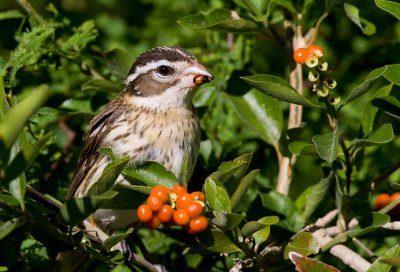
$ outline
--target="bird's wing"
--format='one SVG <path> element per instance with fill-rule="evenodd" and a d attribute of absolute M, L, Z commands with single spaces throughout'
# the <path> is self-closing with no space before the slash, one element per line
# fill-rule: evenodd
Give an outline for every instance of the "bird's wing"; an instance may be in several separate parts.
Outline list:
<path fill-rule="evenodd" d="M 99 147 L 105 147 L 104 144 L 105 139 L 109 132 L 114 122 L 122 113 L 119 97 L 108 104 L 103 110 L 103 111 L 93 118 L 90 122 L 88 129 L 83 138 L 83 147 L 77 167 L 75 171 L 66 196 L 66 200 L 71 199 L 82 182 L 84 182 L 91 170 L 105 155 L 98 152 Z"/>

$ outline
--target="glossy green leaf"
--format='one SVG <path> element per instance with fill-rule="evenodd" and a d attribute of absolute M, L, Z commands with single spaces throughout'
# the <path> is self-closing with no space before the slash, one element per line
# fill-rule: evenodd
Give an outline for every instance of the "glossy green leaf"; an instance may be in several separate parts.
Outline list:
<path fill-rule="evenodd" d="M 110 189 L 114 184 L 118 177 L 121 173 L 124 168 L 128 163 L 130 159 L 127 155 L 126 157 L 120 158 L 113 161 L 108 164 L 104 169 L 98 181 L 91 186 L 88 191 L 87 196 L 94 196 L 99 195 L 105 192 Z"/>
<path fill-rule="evenodd" d="M 212 220 L 213 225 L 217 226 L 219 229 L 226 230 L 234 229 L 236 227 L 244 220 L 245 216 L 241 214 L 218 212 Z"/>
<path fill-rule="evenodd" d="M 115 94 L 121 91 L 121 86 L 119 86 L 107 80 L 101 79 L 93 79 L 86 82 L 82 85 L 82 91 L 91 91 L 109 93 L 115 93 Z"/>
<path fill-rule="evenodd" d="M 270 75 L 262 74 L 258 74 L 260 75 L 256 75 L 241 77 L 245 81 L 252 86 L 261 91 L 272 97 L 276 98 L 280 100 L 309 107 L 320 108 L 319 106 L 313 103 L 305 97 L 301 95 L 286 81 L 278 77 Z"/>
<path fill-rule="evenodd" d="M 117 49 L 112 49 L 105 52 L 104 56 L 108 66 L 111 72 L 120 79 L 125 79 L 134 61 L 134 59 L 129 53 L 124 50 L 116 48 Z"/>
<path fill-rule="evenodd" d="M 348 232 L 351 237 L 356 237 L 361 236 L 372 231 L 380 228 L 385 224 L 389 222 L 390 222 L 390 216 L 382 213 L 376 212 L 372 212 L 371 216 L 363 216 L 359 222 L 359 226 L 358 227 Z"/>
<path fill-rule="evenodd" d="M 275 146 L 278 142 L 281 135 L 283 123 L 283 115 L 281 109 L 277 100 L 266 95 L 254 89 L 252 89 L 241 96 L 231 95 L 229 96 L 233 103 L 238 114 L 241 119 L 248 127 L 254 131 L 267 143 Z"/>
<path fill-rule="evenodd" d="M 394 1 L 380 0 L 375 0 L 375 3 L 378 7 L 394 16 L 396 19 L 400 20 L 400 3 Z"/>
<path fill-rule="evenodd" d="M 252 184 L 259 172 L 259 170 L 253 170 L 243 178 L 240 182 L 238 186 L 232 195 L 231 200 L 232 205 L 232 209 L 235 210 L 235 209 L 244 195 L 245 195 L 249 188 Z"/>
<path fill-rule="evenodd" d="M 25 222 L 24 218 L 13 218 L 8 221 L 0 223 L 0 241 L 8 235 L 15 229 L 21 225 Z"/>
<path fill-rule="evenodd" d="M 289 252 L 295 252 L 300 254 L 304 256 L 307 256 L 311 254 L 317 254 L 319 251 L 319 245 L 318 240 L 311 234 L 313 233 L 306 232 L 302 232 L 297 235 L 296 236 L 293 241 L 290 241 L 285 248 L 284 253 L 284 257 L 285 259 L 289 258 Z"/>
<path fill-rule="evenodd" d="M 389 96 L 385 97 L 376 98 L 370 103 L 375 106 L 381 109 L 390 115 L 398 119 L 400 119 L 400 101 L 396 98 L 393 96 Z"/>
<path fill-rule="evenodd" d="M 374 24 L 363 18 L 359 16 L 359 11 L 357 7 L 353 5 L 346 3 L 344 3 L 344 9 L 346 14 L 351 21 L 355 24 L 362 30 L 364 34 L 369 35 L 375 34 L 376 30 L 376 28 Z"/>
<path fill-rule="evenodd" d="M 383 260 L 387 260 L 389 258 L 394 257 L 399 258 L 400 256 L 400 245 L 397 244 L 388 250 L 378 258 L 375 260 L 367 271 L 368 272 L 386 272 L 393 271 L 393 265 L 389 263 L 387 263 Z"/>
<path fill-rule="evenodd" d="M 231 213 L 232 209 L 232 208 L 228 193 L 222 184 L 217 184 L 217 182 L 211 178 L 209 177 L 208 177 L 205 182 L 205 192 L 208 204 L 209 204 L 214 211 L 218 212 L 222 212 Z"/>
<path fill-rule="evenodd" d="M 387 68 L 384 74 L 383 75 L 385 79 L 396 85 L 400 86 L 400 64 L 390 64 L 392 65 L 387 65 Z"/>
<path fill-rule="evenodd" d="M 307 221 L 308 219 L 312 214 L 320 205 L 324 199 L 329 189 L 334 177 L 334 173 L 330 171 L 330 173 L 326 178 L 322 178 L 318 184 L 312 186 L 311 189 L 307 195 L 303 215 L 304 220 Z"/>
<path fill-rule="evenodd" d="M 315 146 L 320 157 L 324 160 L 329 161 L 327 162 L 332 162 L 337 158 L 338 154 L 338 142 L 339 132 L 335 130 L 335 131 L 319 135 L 312 136 L 312 140 Z"/>
<path fill-rule="evenodd" d="M 253 233 L 252 235 L 257 245 L 258 244 L 259 244 L 266 241 L 268 238 L 270 234 L 270 226 L 279 222 L 279 218 L 276 216 L 266 216 L 256 221 L 262 224 L 265 224 L 265 227 Z"/>
<path fill-rule="evenodd" d="M 33 89 L 31 94 L 11 109 L 0 124 L 0 139 L 4 144 L 5 147 L 8 148 L 12 145 L 17 138 L 25 123 L 32 114 L 46 101 L 50 94 L 50 92 L 47 85 L 42 85 L 34 89 Z"/>
<path fill-rule="evenodd" d="M 295 232 L 300 230 L 304 225 L 304 219 L 300 213 L 297 209 L 293 201 L 290 197 L 274 191 L 272 191 L 266 194 L 261 194 L 262 202 L 264 207 L 277 213 L 281 214 L 286 217 L 283 220 L 282 217 L 277 225 Z"/>
<path fill-rule="evenodd" d="M 363 146 L 365 147 L 370 146 L 374 146 L 386 144 L 392 141 L 395 137 L 392 125 L 389 123 L 385 123 L 387 124 L 383 124 L 380 128 L 375 131 L 366 139 L 359 139 L 356 141 L 356 145 L 359 146 Z"/>
<path fill-rule="evenodd" d="M 235 32 L 252 32 L 258 30 L 258 27 L 254 22 L 242 19 L 236 14 L 232 11 L 227 9 L 214 9 L 208 13 L 204 13 L 193 15 L 186 16 L 178 20 L 178 24 L 187 27 L 194 29 L 205 29 L 207 28 L 215 30 L 219 30 Z"/>
<path fill-rule="evenodd" d="M 371 134 L 373 128 L 376 115 L 378 111 L 378 109 L 374 106 L 373 102 L 377 99 L 380 98 L 385 99 L 392 89 L 393 85 L 394 84 L 389 84 L 379 89 L 374 95 L 370 97 L 368 102 L 364 110 L 363 118 L 360 120 L 363 133 L 366 136 Z M 399 109 L 399 114 L 400 112 L 400 107 Z"/>
<path fill-rule="evenodd" d="M 351 92 L 347 98 L 345 99 L 344 104 L 350 103 L 350 102 L 369 91 L 370 89 L 370 85 L 377 79 L 383 75 L 388 68 L 388 66 L 384 66 L 370 72 L 364 81 L 354 89 Z"/>
<path fill-rule="evenodd" d="M 25 201 L 26 183 L 26 179 L 25 174 L 21 174 L 19 177 L 11 181 L 9 185 L 9 189 L 10 193 L 14 198 L 18 200 L 19 203 L 22 210 L 24 211 L 25 209 Z"/>
<path fill-rule="evenodd" d="M 109 250 L 114 246 L 120 242 L 125 239 L 133 232 L 133 228 L 129 228 L 125 233 L 121 234 L 116 234 L 112 235 L 103 242 L 103 246 L 108 250 Z"/>
<path fill-rule="evenodd" d="M 246 223 L 241 230 L 241 233 L 243 237 L 248 237 L 252 235 L 256 232 L 262 229 L 267 226 L 269 225 L 265 224 L 264 224 L 257 221 L 250 221 Z"/>
<path fill-rule="evenodd" d="M 197 235 L 197 239 L 201 244 L 203 246 L 208 250 L 212 252 L 223 253 L 231 253 L 242 252 L 242 251 L 239 246 L 228 237 L 225 233 L 220 230 L 216 229 L 210 229 L 212 230 L 207 230 Z"/>
<path fill-rule="evenodd" d="M 153 187 L 157 185 L 161 185 L 166 187 L 171 188 L 177 183 L 177 179 L 174 174 L 170 171 L 168 171 L 165 167 L 158 163 L 153 161 L 147 161 L 144 165 L 140 166 L 134 168 L 129 166 L 122 171 L 126 178 L 136 180 L 141 182 L 149 187 Z"/>
<path fill-rule="evenodd" d="M 318 156 L 318 152 L 316 148 L 312 143 L 300 141 L 294 141 L 289 144 L 288 147 L 291 153 L 298 156 L 301 155 L 305 155 Z"/>
<path fill-rule="evenodd" d="M 339 270 L 334 267 L 324 263 L 316 259 L 308 257 L 306 257 L 298 253 L 294 252 L 290 252 L 289 255 L 290 260 L 292 261 L 295 266 L 297 271 L 302 272 L 340 272 L 340 270 Z"/>
<path fill-rule="evenodd" d="M 8 11 L 0 12 L 0 20 L 12 19 L 25 18 L 25 15 L 18 10 L 6 10 Z"/>
<path fill-rule="evenodd" d="M 34 162 L 43 146 L 47 143 L 51 136 L 50 134 L 46 134 L 39 139 L 35 142 L 26 145 L 22 147 L 22 149 L 15 157 L 11 162 L 5 171 L 5 175 L 4 182 L 8 182 L 16 178 L 22 173 Z"/>
<path fill-rule="evenodd" d="M 69 111 L 75 113 L 73 114 L 80 113 L 86 113 L 92 115 L 96 114 L 95 113 L 92 109 L 91 103 L 90 100 L 80 99 L 75 99 L 71 98 L 64 101 L 59 107 L 60 109 Z"/>
<path fill-rule="evenodd" d="M 18 200 L 12 196 L 11 196 L 7 194 L 0 194 L 0 201 L 7 203 L 9 205 L 14 206 L 18 206 L 19 204 Z"/>

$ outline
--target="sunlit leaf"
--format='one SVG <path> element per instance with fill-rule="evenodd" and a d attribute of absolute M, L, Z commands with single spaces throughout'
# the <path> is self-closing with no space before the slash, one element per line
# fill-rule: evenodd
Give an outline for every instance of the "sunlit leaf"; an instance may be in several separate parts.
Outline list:
<path fill-rule="evenodd" d="M 134 58 L 127 52 L 121 49 L 116 48 L 105 52 L 105 59 L 110 70 L 114 75 L 121 79 L 125 79 L 134 61 Z"/>
<path fill-rule="evenodd" d="M 384 97 L 376 98 L 370 103 L 375 106 L 381 109 L 390 115 L 400 120 L 400 101 L 396 98 L 393 96 L 388 96 Z"/>
<path fill-rule="evenodd" d="M 232 209 L 235 210 L 235 209 L 244 195 L 245 195 L 247 191 L 252 184 L 259 172 L 259 170 L 253 170 L 248 174 L 240 181 L 239 185 L 236 189 L 232 195 L 231 200 L 232 205 Z"/>
<path fill-rule="evenodd" d="M 374 146 L 386 144 L 392 141 L 395 137 L 392 125 L 389 123 L 385 123 L 387 124 L 383 124 L 380 128 L 375 131 L 366 139 L 359 139 L 356 141 L 356 145 L 359 146 Z"/>
<path fill-rule="evenodd" d="M 205 185 L 205 191 L 208 204 L 211 206 L 214 211 L 221 212 L 231 213 L 232 208 L 228 193 L 222 184 L 217 184 L 217 182 L 211 178 L 209 176 L 206 180 Z"/>
<path fill-rule="evenodd" d="M 357 7 L 353 5 L 346 3 L 344 3 L 344 9 L 346 14 L 352 22 L 358 26 L 363 32 L 363 33 L 367 35 L 371 35 L 375 33 L 376 32 L 376 28 L 374 24 L 363 18 L 359 16 L 359 11 Z"/>
<path fill-rule="evenodd" d="M 220 229 L 226 230 L 235 228 L 236 227 L 244 220 L 245 216 L 246 215 L 231 213 L 220 212 L 216 214 L 216 216 L 212 219 L 212 223 Z"/>
<path fill-rule="evenodd" d="M 324 263 L 316 259 L 304 256 L 295 252 L 289 252 L 289 257 L 295 266 L 297 271 L 300 272 L 340 272 L 340 270 L 339 270 L 334 267 Z"/>
<path fill-rule="evenodd" d="M 117 85 L 107 80 L 101 79 L 92 79 L 82 84 L 82 91 L 91 91 L 109 93 L 117 93 L 121 91 L 122 89 Z"/>
<path fill-rule="evenodd" d="M 286 102 L 297 104 L 310 107 L 319 108 L 319 106 L 313 103 L 305 97 L 301 95 L 286 81 L 278 77 L 270 75 L 262 74 L 258 74 L 260 75 L 256 75 L 241 77 L 244 80 L 249 84 L 259 90 L 265 93 L 270 96 Z"/>
<path fill-rule="evenodd" d="M 112 235 L 103 242 L 104 247 L 108 250 L 110 250 L 113 246 L 117 244 L 128 237 L 133 231 L 133 228 L 129 228 L 126 232 L 122 234 L 118 234 Z"/>
<path fill-rule="evenodd" d="M 374 261 L 368 270 L 368 272 L 385 271 L 392 271 L 393 265 L 393 264 L 389 262 L 388 264 L 386 261 L 389 257 L 390 258 L 396 257 L 398 259 L 400 256 L 400 245 L 397 244 L 391 248 L 387 250 L 387 251 Z"/>
<path fill-rule="evenodd" d="M 338 141 L 339 133 L 336 129 L 335 131 L 319 135 L 312 136 L 312 140 L 315 146 L 320 157 L 325 160 L 329 162 L 332 162 L 337 158 L 338 154 Z"/>
<path fill-rule="evenodd" d="M 291 142 L 288 147 L 291 153 L 295 155 L 305 155 L 318 156 L 318 153 L 316 147 L 312 143 L 300 141 L 293 141 L 295 142 Z"/>
<path fill-rule="evenodd" d="M 389 13 L 399 20 L 400 20 L 400 3 L 394 1 L 380 0 L 375 0 L 375 4 L 380 8 L 385 11 Z"/>
<path fill-rule="evenodd" d="M 21 225 L 25 222 L 24 218 L 14 218 L 10 220 L 5 222 L 2 222 L 2 224 L 0 224 L 0 240 L 1 240 L 11 233 L 12 231 Z"/>
<path fill-rule="evenodd" d="M 285 248 L 284 253 L 284 257 L 286 260 L 289 256 L 289 252 L 295 252 L 300 254 L 304 256 L 307 256 L 311 254 L 317 254 L 319 251 L 319 245 L 318 240 L 311 234 L 313 233 L 306 232 L 302 232 L 297 235 L 296 236 L 293 241 L 290 241 Z"/>
<path fill-rule="evenodd" d="M 0 12 L 0 20 L 13 19 L 23 18 L 26 16 L 18 10 L 6 10 L 8 11 Z"/>
<path fill-rule="evenodd" d="M 385 224 L 389 222 L 390 222 L 390 216 L 382 213 L 376 212 L 372 212 L 369 217 L 367 216 L 363 216 L 359 222 L 359 226 L 358 227 L 348 232 L 351 237 L 357 237 L 363 235 L 372 231 L 380 228 Z"/>

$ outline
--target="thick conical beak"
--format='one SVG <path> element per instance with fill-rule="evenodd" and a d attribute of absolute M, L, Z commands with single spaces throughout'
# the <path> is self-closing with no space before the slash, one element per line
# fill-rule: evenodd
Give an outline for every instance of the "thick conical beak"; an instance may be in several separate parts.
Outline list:
<path fill-rule="evenodd" d="M 194 62 L 191 66 L 185 69 L 184 73 L 185 77 L 190 76 L 192 81 L 191 87 L 194 87 L 202 85 L 202 84 L 207 83 L 214 79 L 214 76 L 202 65 L 196 62 Z"/>

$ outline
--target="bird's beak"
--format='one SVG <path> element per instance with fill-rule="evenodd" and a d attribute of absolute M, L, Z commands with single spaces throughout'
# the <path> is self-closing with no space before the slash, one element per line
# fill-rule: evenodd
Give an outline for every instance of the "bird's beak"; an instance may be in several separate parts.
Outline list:
<path fill-rule="evenodd" d="M 191 80 L 192 80 L 191 84 L 192 86 L 190 87 L 194 87 L 199 86 L 205 83 L 207 83 L 214 79 L 214 76 L 202 65 L 196 62 L 192 62 L 194 63 L 189 67 L 184 70 L 184 73 L 185 77 L 190 76 Z"/>

